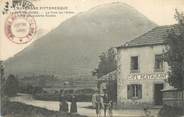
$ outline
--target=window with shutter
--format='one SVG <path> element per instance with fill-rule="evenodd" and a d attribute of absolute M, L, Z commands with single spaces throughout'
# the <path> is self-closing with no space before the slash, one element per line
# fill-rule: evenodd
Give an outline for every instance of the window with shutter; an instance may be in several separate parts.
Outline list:
<path fill-rule="evenodd" d="M 164 63 L 162 56 L 163 55 L 155 55 L 155 63 L 154 68 L 155 72 L 159 72 L 163 71 L 163 61 Z"/>
<path fill-rule="evenodd" d="M 141 99 L 142 97 L 142 85 L 138 84 L 130 84 L 132 85 L 128 85 L 127 88 L 127 98 L 130 99 Z"/>
<path fill-rule="evenodd" d="M 134 73 L 139 71 L 139 65 L 138 60 L 138 56 L 132 56 L 131 59 L 131 72 Z"/>

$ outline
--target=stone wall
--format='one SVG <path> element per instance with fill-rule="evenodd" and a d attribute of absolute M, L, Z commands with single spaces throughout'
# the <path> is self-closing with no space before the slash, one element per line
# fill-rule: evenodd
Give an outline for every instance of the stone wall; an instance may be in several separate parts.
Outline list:
<path fill-rule="evenodd" d="M 163 91 L 163 103 L 170 106 L 180 107 L 184 107 L 184 90 L 179 90 L 181 91 L 177 90 L 166 90 L 168 91 Z"/>

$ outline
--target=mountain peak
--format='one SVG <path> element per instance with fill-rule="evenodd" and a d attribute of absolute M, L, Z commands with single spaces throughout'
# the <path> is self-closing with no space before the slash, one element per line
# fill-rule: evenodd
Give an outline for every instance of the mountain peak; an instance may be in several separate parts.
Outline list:
<path fill-rule="evenodd" d="M 118 14 L 120 13 L 121 14 L 128 15 L 130 13 L 132 14 L 133 13 L 140 16 L 143 16 L 143 14 L 139 13 L 136 9 L 125 3 L 121 2 L 111 2 L 113 3 L 108 3 L 101 5 L 99 5 L 93 8 L 88 11 L 89 15 L 90 13 L 105 14 L 109 13 L 109 14 L 113 13 L 116 14 L 114 13 Z"/>
<path fill-rule="evenodd" d="M 98 62 L 98 56 L 109 48 L 119 45 L 124 42 L 129 41 L 155 27 L 155 24 L 133 8 L 123 3 L 113 3 L 101 5 L 80 14 L 71 18 L 64 22 L 60 25 L 54 30 L 39 39 L 32 44 L 27 48 L 18 54 L 14 57 L 6 61 L 7 71 L 18 75 L 43 74 L 57 74 L 61 78 L 82 78 L 91 77 L 91 71 L 97 66 Z"/>
<path fill-rule="evenodd" d="M 99 5 L 89 10 L 93 10 L 97 9 L 95 10 L 100 9 L 105 9 L 103 8 L 107 9 L 112 8 L 118 9 L 121 8 L 130 9 L 134 9 L 134 8 L 127 4 L 122 2 L 110 2 L 112 3 L 108 3 L 100 5 Z"/>

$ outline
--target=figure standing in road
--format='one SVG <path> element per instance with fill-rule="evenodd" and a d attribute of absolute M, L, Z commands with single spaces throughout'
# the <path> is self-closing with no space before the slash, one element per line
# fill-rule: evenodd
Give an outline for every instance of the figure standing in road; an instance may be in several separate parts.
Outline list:
<path fill-rule="evenodd" d="M 64 98 L 61 98 L 60 103 L 60 111 L 65 112 L 69 113 L 68 112 L 68 104 Z"/>
<path fill-rule="evenodd" d="M 111 100 L 110 99 L 108 108 L 109 110 L 109 117 L 113 117 L 112 108 L 113 110 L 113 101 Z"/>
<path fill-rule="evenodd" d="M 77 101 L 76 96 L 73 95 L 72 98 L 71 104 L 70 113 L 77 113 Z"/>
<path fill-rule="evenodd" d="M 103 101 L 104 109 L 104 117 L 106 117 L 106 113 L 109 105 L 109 98 L 107 92 L 108 91 L 104 91 Z"/>
<path fill-rule="evenodd" d="M 94 99 L 96 111 L 97 117 L 100 117 L 101 116 L 102 102 L 102 96 L 100 95 L 100 91 L 97 91 L 96 95 L 95 93 L 95 98 Z"/>

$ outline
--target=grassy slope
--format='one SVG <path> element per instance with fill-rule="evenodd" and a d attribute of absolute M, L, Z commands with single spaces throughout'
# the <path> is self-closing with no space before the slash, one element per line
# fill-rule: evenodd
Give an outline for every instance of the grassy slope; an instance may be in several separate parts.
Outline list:
<path fill-rule="evenodd" d="M 71 115 L 68 113 L 59 112 L 55 111 L 51 111 L 46 109 L 33 106 L 29 105 L 21 104 L 23 103 L 13 102 L 8 102 L 6 105 L 6 107 L 2 108 L 2 113 L 4 113 L 4 117 L 69 117 L 67 116 L 74 117 L 86 117 L 84 116 L 74 114 L 76 115 L 73 115 L 69 116 Z"/>

